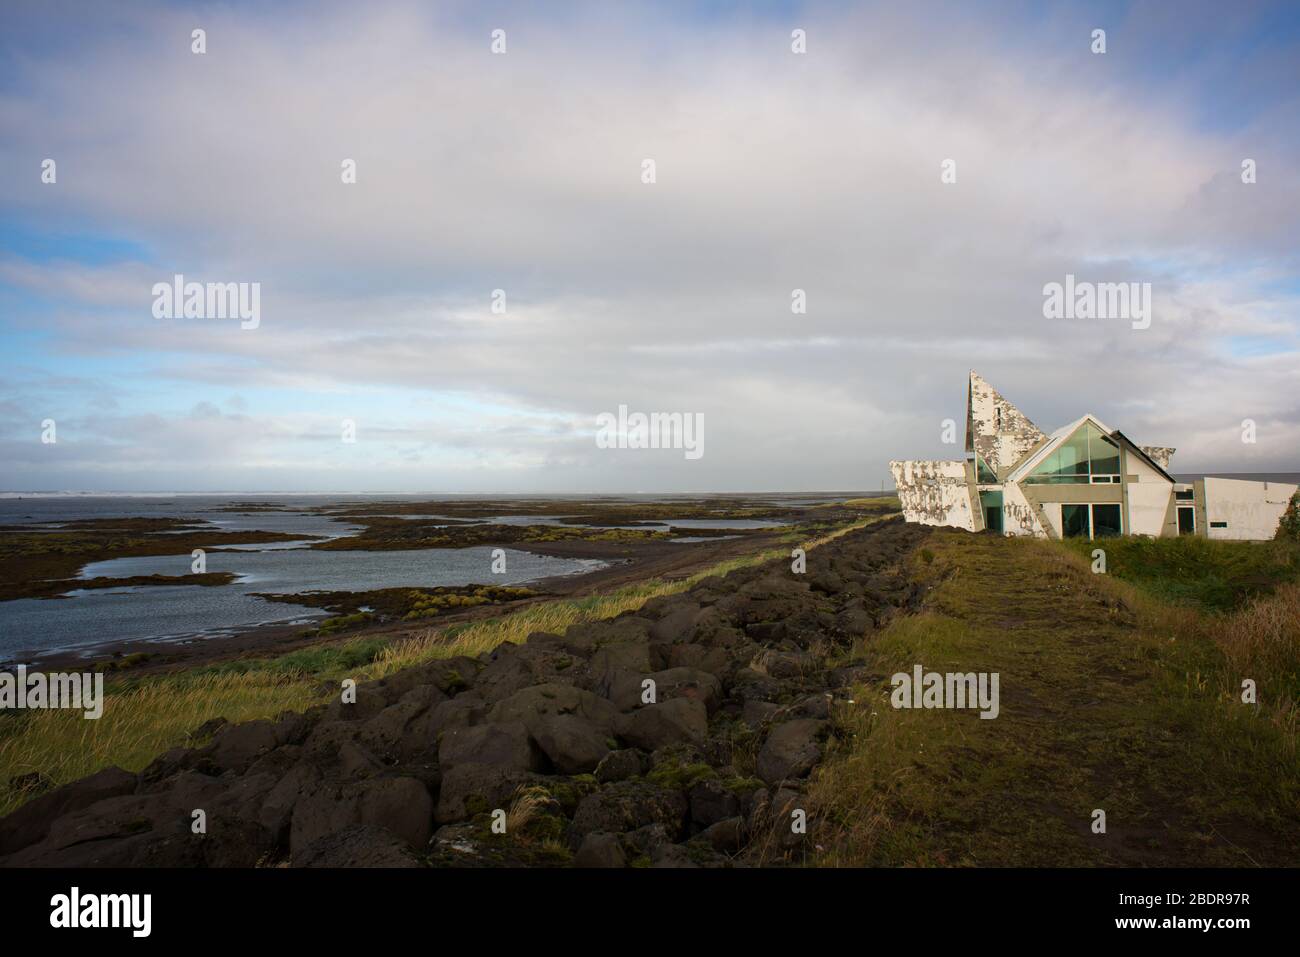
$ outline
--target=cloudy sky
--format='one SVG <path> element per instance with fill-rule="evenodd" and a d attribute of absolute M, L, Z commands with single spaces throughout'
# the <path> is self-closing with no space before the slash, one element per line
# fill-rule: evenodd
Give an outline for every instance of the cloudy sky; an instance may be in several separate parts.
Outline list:
<path fill-rule="evenodd" d="M 1292 4 L 1103 3 L 909 4 L 62 3 L 4 4 L 0 20 L 0 490 L 662 491 L 879 489 L 891 458 L 963 456 L 941 440 L 943 419 L 963 420 L 967 371 L 974 367 L 1047 431 L 1090 411 L 1143 444 L 1177 446 L 1174 472 L 1300 470 L 1300 11 Z M 703 414 L 705 455 L 597 448 L 596 416 L 619 409 Z M 154 317 L 152 286 L 179 273 L 196 282 L 260 282 L 260 322 Z M 1043 286 L 1065 279 L 1152 283 L 1152 321 L 1044 318 Z M 807 313 L 791 312 L 793 289 L 806 291 Z M 806 54 L 792 53 L 792 30 L 806 31 Z M 1241 442 L 1243 419 L 1256 422 L 1256 443 Z M 192 30 L 206 31 L 206 53 L 192 52 Z M 1094 29 L 1105 29 L 1106 53 L 1092 53 Z M 1243 160 L 1255 160 L 1256 183 L 1242 183 Z M 492 52 L 492 31 L 504 30 L 506 53 Z M 356 442 L 342 442 L 342 420 L 355 422 Z M 643 183 L 643 160 L 654 159 L 656 182 Z M 55 160 L 55 183 L 41 181 L 44 160 Z"/>

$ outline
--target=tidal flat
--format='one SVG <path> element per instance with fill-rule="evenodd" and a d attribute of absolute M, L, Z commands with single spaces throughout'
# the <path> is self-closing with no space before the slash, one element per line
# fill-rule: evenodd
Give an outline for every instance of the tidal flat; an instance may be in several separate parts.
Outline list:
<path fill-rule="evenodd" d="M 41 659 L 156 666 L 288 649 L 334 638 L 377 633 L 399 637 L 435 618 L 452 622 L 559 596 L 587 595 L 650 577 L 686 576 L 706 565 L 767 548 L 781 539 L 835 527 L 870 510 L 872 500 L 837 496 L 792 498 L 750 496 L 573 498 L 366 496 L 262 496 L 244 502 L 234 496 L 114 497 L 53 496 L 0 499 L 0 664 Z"/>

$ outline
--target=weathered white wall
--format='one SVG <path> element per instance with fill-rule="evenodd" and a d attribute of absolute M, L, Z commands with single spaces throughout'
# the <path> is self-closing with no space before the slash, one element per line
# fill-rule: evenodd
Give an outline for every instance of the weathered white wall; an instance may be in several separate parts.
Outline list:
<path fill-rule="evenodd" d="M 1275 535 L 1279 522 L 1297 488 L 1295 484 L 1249 481 L 1206 477 L 1204 481 L 1206 511 L 1208 516 L 1207 535 L 1213 539 L 1238 540 L 1269 540 Z M 1229 523 L 1227 528 L 1215 528 L 1212 523 L 1222 521 Z"/>
<path fill-rule="evenodd" d="M 1047 437 L 1031 421 L 973 370 L 970 375 L 968 408 L 969 422 L 968 448 L 978 452 L 988 466 L 996 471 L 1012 467 L 1031 449 Z"/>
<path fill-rule="evenodd" d="M 929 525 L 944 525 L 974 531 L 974 525 L 964 461 L 917 460 L 913 461 L 892 461 L 890 465 L 900 502 L 906 521 Z"/>
<path fill-rule="evenodd" d="M 1125 533 L 1158 537 L 1162 535 L 1170 498 L 1173 494 L 1173 483 L 1132 452 L 1125 455 L 1126 474 L 1137 478 L 1137 482 L 1128 482 L 1126 486 L 1129 516 Z"/>
<path fill-rule="evenodd" d="M 1018 484 L 1008 483 L 1003 488 L 1003 525 L 1004 533 L 1010 536 L 1028 536 L 1046 538 L 1047 534 L 1037 516 L 1033 507 L 1026 498 Z"/>
<path fill-rule="evenodd" d="M 1047 502 L 1042 505 L 1042 511 L 1046 517 L 1047 521 L 1050 526 L 1053 537 L 1060 539 L 1063 534 L 1061 502 Z"/>

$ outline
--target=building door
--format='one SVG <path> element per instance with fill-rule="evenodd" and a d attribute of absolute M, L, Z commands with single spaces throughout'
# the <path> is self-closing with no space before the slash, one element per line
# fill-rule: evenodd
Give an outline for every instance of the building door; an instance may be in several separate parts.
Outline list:
<path fill-rule="evenodd" d="M 1183 507 L 1179 506 L 1177 510 L 1178 526 L 1178 535 L 1184 535 L 1195 534 L 1195 511 L 1194 507 Z"/>
<path fill-rule="evenodd" d="M 999 534 L 1003 534 L 1003 497 L 1000 491 L 994 492 L 980 492 L 979 498 L 984 516 L 986 530 Z"/>

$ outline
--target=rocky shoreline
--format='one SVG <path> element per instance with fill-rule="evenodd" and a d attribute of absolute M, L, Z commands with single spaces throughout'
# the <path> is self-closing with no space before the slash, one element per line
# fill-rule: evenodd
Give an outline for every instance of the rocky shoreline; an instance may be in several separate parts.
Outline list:
<path fill-rule="evenodd" d="M 355 687 L 355 698 L 277 719 L 195 730 L 206 746 L 169 751 L 137 775 L 114 767 L 41 795 L 0 822 L 0 866 L 720 866 L 798 862 L 806 849 L 806 833 L 790 822 L 800 819 L 807 777 L 823 754 L 832 703 L 865 674 L 863 667 L 840 664 L 852 644 L 919 600 L 919 588 L 902 573 L 902 561 L 929 532 L 892 518 L 849 533 L 808 552 L 806 573 L 794 574 L 789 558 L 715 577 L 610 620 L 574 625 L 562 635 L 539 633 L 481 656 L 433 661 Z"/>

